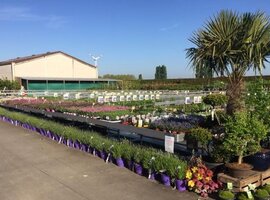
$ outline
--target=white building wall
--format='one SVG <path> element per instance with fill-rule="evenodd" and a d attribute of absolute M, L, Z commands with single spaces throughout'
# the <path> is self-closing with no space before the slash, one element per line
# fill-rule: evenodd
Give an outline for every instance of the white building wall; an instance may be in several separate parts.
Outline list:
<path fill-rule="evenodd" d="M 0 66 L 0 79 L 5 79 L 12 80 L 12 71 L 11 64 L 7 64 L 9 65 L 4 65 Z"/>
<path fill-rule="evenodd" d="M 38 58 L 15 64 L 14 69 L 14 77 L 34 77 L 63 78 L 97 78 L 97 69 L 74 59 L 61 53 L 58 53 Z"/>

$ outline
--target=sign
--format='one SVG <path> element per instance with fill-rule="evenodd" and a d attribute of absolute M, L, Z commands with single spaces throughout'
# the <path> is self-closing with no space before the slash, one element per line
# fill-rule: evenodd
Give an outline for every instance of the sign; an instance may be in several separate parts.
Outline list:
<path fill-rule="evenodd" d="M 109 96 L 105 96 L 104 98 L 104 102 L 108 103 L 110 101 L 110 97 Z"/>
<path fill-rule="evenodd" d="M 131 101 L 131 95 L 127 95 L 126 97 L 126 101 Z"/>
<path fill-rule="evenodd" d="M 69 93 L 65 93 L 63 96 L 63 98 L 64 100 L 69 99 Z"/>
<path fill-rule="evenodd" d="M 117 96 L 112 96 L 111 100 L 113 101 L 111 102 L 117 102 Z"/>
<path fill-rule="evenodd" d="M 98 96 L 98 100 L 97 98 L 98 103 L 104 103 L 104 97 L 102 96 Z"/>
<path fill-rule="evenodd" d="M 139 100 L 141 100 L 139 101 L 144 100 L 144 96 L 143 95 L 139 95 Z"/>
<path fill-rule="evenodd" d="M 132 101 L 137 101 L 137 95 L 133 95 L 132 99 L 134 100 Z"/>
<path fill-rule="evenodd" d="M 155 96 L 154 95 L 150 95 L 150 99 L 153 100 L 155 99 Z"/>
<path fill-rule="evenodd" d="M 89 98 L 93 99 L 95 96 L 95 94 L 91 93 L 89 96 Z"/>
<path fill-rule="evenodd" d="M 54 93 L 54 97 L 58 97 L 58 93 Z"/>
<path fill-rule="evenodd" d="M 174 153 L 174 140 L 175 138 L 171 136 L 166 136 L 165 134 L 165 151 L 172 153 Z"/>
<path fill-rule="evenodd" d="M 185 104 L 191 104 L 191 98 L 189 97 L 185 97 Z"/>
<path fill-rule="evenodd" d="M 125 101 L 125 96 L 120 96 L 120 101 L 123 101 L 121 102 Z"/>
<path fill-rule="evenodd" d="M 160 99 L 160 95 L 156 95 L 155 97 L 157 101 L 158 100 Z"/>
<path fill-rule="evenodd" d="M 149 100 L 149 95 L 145 95 L 145 99 L 144 97 L 145 100 Z"/>

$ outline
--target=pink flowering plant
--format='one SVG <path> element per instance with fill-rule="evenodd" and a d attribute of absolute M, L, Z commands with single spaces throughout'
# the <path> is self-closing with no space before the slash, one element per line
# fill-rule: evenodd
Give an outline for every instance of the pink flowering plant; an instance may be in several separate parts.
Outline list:
<path fill-rule="evenodd" d="M 217 191 L 220 186 L 218 183 L 213 180 L 213 171 L 207 168 L 202 162 L 200 158 L 192 157 L 190 164 L 190 166 L 187 171 L 186 174 L 187 183 L 188 185 L 188 189 L 195 192 L 201 196 L 205 198 L 208 197 L 209 192 L 210 193 L 217 192 Z"/>

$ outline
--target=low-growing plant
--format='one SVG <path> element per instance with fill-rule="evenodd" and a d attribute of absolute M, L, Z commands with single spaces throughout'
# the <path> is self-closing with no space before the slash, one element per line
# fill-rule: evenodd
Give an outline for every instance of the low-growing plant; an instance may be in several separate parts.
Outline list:
<path fill-rule="evenodd" d="M 235 198 L 235 194 L 228 190 L 220 190 L 218 195 L 221 200 L 233 200 Z"/>
<path fill-rule="evenodd" d="M 259 198 L 260 199 L 265 199 L 269 197 L 269 192 L 268 194 L 267 190 L 263 189 L 257 189 L 255 193 L 255 197 Z"/>
<path fill-rule="evenodd" d="M 238 193 L 237 198 L 237 200 L 254 200 L 253 194 L 251 198 L 248 197 L 246 192 L 240 192 L 242 193 Z"/>

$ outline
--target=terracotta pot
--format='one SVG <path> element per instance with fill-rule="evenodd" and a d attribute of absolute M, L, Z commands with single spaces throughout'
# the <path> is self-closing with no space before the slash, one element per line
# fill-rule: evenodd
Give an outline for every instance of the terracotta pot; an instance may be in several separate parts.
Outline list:
<path fill-rule="evenodd" d="M 227 163 L 225 166 L 227 167 L 229 175 L 235 178 L 244 178 L 254 173 L 252 170 L 253 168 L 253 166 L 249 164 L 245 163 L 240 164 L 236 163 Z"/>

